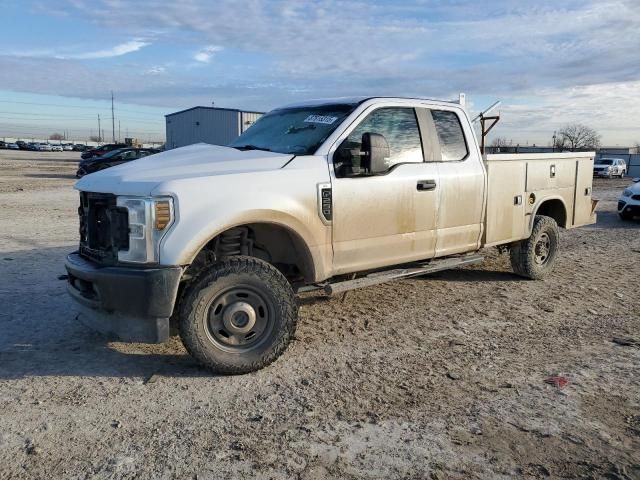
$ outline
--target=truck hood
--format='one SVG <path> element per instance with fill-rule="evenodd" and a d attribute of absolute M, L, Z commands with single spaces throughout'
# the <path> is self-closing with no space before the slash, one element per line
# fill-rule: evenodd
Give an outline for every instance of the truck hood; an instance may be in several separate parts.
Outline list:
<path fill-rule="evenodd" d="M 241 151 L 233 148 L 200 143 L 193 145 L 175 149 L 152 155 L 85 176 L 74 185 L 77 190 L 124 195 L 148 195 L 163 182 L 191 178 L 215 176 L 280 169 L 295 156 L 294 155 L 256 150 Z"/>

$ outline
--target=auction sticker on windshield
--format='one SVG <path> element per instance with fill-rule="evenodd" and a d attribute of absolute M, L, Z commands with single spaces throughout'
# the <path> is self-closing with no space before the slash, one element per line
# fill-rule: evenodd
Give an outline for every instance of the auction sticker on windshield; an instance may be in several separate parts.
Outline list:
<path fill-rule="evenodd" d="M 338 117 L 329 116 L 317 115 L 310 115 L 303 122 L 307 123 L 333 124 L 338 118 Z"/>

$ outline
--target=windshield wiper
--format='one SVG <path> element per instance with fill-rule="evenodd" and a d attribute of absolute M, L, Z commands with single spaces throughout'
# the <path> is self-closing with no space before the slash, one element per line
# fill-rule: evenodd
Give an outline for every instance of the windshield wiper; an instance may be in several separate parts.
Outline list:
<path fill-rule="evenodd" d="M 306 130 L 313 130 L 317 128 L 314 124 L 310 124 L 305 126 L 299 127 L 290 126 L 286 132 L 286 134 L 293 134 Z"/>
<path fill-rule="evenodd" d="M 241 146 L 234 146 L 233 148 L 240 150 L 246 151 L 249 150 L 257 150 L 266 151 L 270 152 L 271 150 L 269 148 L 261 147 L 253 145 L 243 145 Z"/>

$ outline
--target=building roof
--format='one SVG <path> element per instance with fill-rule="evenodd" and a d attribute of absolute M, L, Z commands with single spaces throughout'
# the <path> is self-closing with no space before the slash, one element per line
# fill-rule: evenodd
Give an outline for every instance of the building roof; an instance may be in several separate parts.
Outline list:
<path fill-rule="evenodd" d="M 263 112 L 251 111 L 243 110 L 228 108 L 213 107 L 205 106 L 197 106 L 175 112 L 165 115 L 167 117 L 184 113 L 192 110 L 201 109 L 221 111 L 229 111 L 242 113 L 246 113 L 259 114 L 261 115 L 265 113 Z"/>

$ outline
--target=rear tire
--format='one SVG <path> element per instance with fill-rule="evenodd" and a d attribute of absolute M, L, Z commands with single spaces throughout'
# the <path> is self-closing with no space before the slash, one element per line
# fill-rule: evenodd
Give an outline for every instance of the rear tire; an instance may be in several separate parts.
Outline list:
<path fill-rule="evenodd" d="M 255 258 L 238 256 L 229 258 L 213 265 L 198 276 L 186 289 L 181 304 L 179 317 L 181 338 L 186 348 L 193 357 L 215 373 L 228 374 L 243 374 L 261 369 L 273 362 L 287 347 L 295 332 L 298 313 L 296 298 L 289 283 L 282 273 L 269 263 Z"/>
<path fill-rule="evenodd" d="M 532 232 L 529 238 L 516 243 L 511 246 L 510 255 L 511 263 L 514 273 L 521 276 L 532 279 L 541 279 L 553 269 L 557 256 L 559 248 L 559 229 L 555 220 L 546 216 L 536 215 Z"/>

